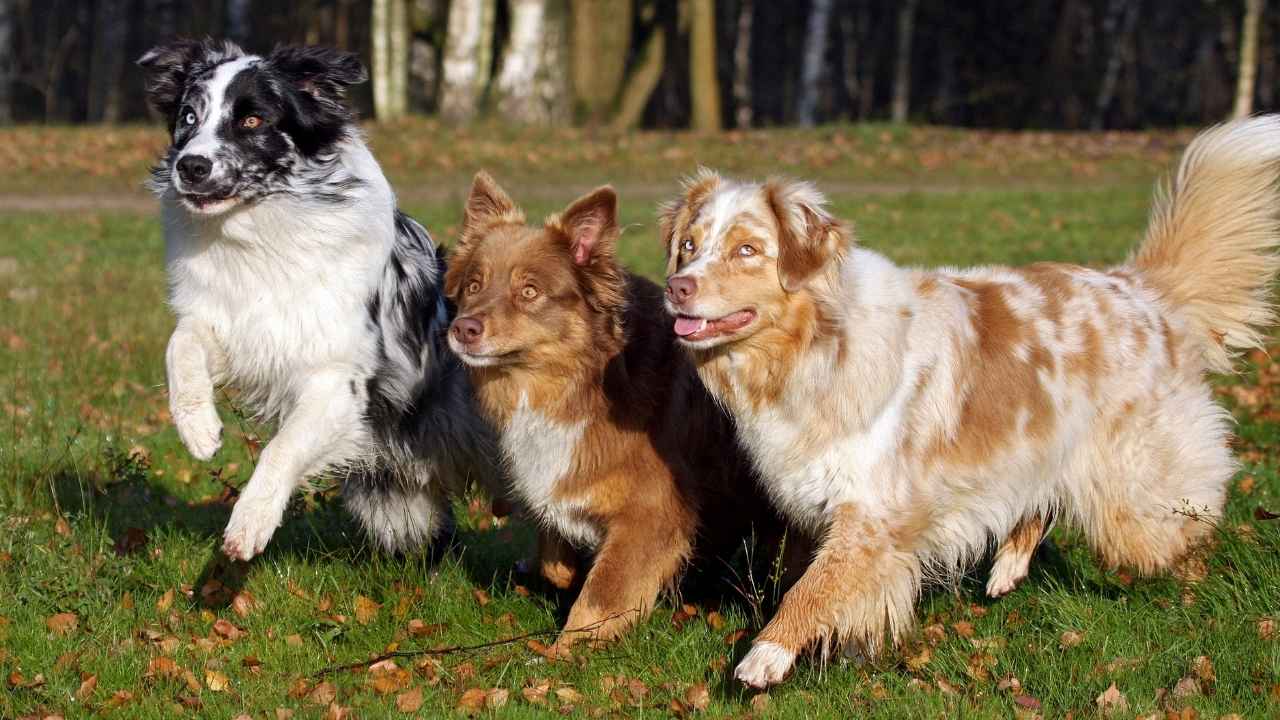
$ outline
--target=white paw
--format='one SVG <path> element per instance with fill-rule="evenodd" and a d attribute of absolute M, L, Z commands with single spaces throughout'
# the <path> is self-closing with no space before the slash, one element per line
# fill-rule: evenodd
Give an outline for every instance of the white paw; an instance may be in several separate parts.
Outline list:
<path fill-rule="evenodd" d="M 209 461 L 221 446 L 222 423 L 213 403 L 202 403 L 198 405 L 180 410 L 176 409 L 171 413 L 179 435 L 183 443 L 194 457 L 202 461 Z"/>
<path fill-rule="evenodd" d="M 736 679 L 750 687 L 758 689 L 766 689 L 783 681 L 794 665 L 796 654 L 775 643 L 766 641 L 755 643 L 749 652 L 737 666 L 734 674 Z"/>
<path fill-rule="evenodd" d="M 235 504 L 224 535 L 223 552 L 231 559 L 248 561 L 263 551 L 282 520 L 285 503 L 278 503 L 269 498 L 263 499 L 243 495 Z"/>
<path fill-rule="evenodd" d="M 1028 574 L 1029 564 L 1018 559 L 998 558 L 991 570 L 986 589 L 987 595 L 992 598 L 999 598 L 1013 591 Z"/>

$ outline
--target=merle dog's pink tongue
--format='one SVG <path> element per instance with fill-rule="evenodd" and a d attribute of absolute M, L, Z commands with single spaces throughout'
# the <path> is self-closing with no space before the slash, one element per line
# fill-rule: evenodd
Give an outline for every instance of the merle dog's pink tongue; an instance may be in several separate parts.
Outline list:
<path fill-rule="evenodd" d="M 694 318 L 683 316 L 678 316 L 675 321 L 674 330 L 676 334 L 683 337 L 693 334 L 701 330 L 706 326 L 707 322 L 705 318 Z"/>

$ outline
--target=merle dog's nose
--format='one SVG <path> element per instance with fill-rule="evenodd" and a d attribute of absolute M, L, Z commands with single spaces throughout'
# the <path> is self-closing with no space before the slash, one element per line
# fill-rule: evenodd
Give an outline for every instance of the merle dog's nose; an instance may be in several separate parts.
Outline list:
<path fill-rule="evenodd" d="M 208 178 L 212 168 L 212 162 L 208 158 L 197 155 L 186 155 L 178 160 L 177 169 L 180 179 L 188 185 L 197 184 Z"/>
<path fill-rule="evenodd" d="M 483 335 L 484 325 L 482 321 L 473 317 L 457 317 L 452 324 L 451 331 L 455 339 L 459 342 L 465 344 L 471 343 L 478 339 Z"/>
<path fill-rule="evenodd" d="M 673 302 L 679 303 L 684 302 L 691 298 L 697 292 L 697 280 L 693 277 L 676 275 L 668 279 L 666 292 Z"/>

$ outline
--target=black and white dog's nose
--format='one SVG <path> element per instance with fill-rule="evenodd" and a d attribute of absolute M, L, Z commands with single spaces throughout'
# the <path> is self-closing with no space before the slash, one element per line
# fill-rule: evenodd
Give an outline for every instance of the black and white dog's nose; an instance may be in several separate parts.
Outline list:
<path fill-rule="evenodd" d="M 179 159 L 177 163 L 177 169 L 180 179 L 186 184 L 190 185 L 197 184 L 205 180 L 211 174 L 212 163 L 208 158 L 197 155 L 188 155 Z"/>

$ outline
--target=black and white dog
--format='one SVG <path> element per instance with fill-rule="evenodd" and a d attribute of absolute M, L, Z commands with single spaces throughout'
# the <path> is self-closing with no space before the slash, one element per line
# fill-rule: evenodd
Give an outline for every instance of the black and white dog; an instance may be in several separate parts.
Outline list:
<path fill-rule="evenodd" d="M 292 493 L 309 479 L 327 471 L 344 474 L 344 500 L 372 538 L 388 551 L 410 550 L 429 540 L 450 523 L 448 498 L 473 479 L 498 488 L 497 451 L 489 428 L 473 413 L 469 382 L 442 339 L 450 318 L 438 286 L 445 268 L 424 228 L 397 211 L 393 192 L 365 143 L 344 97 L 345 87 L 366 80 L 365 69 L 353 55 L 329 49 L 283 47 L 266 56 L 250 55 L 231 43 L 179 41 L 152 49 L 141 58 L 150 102 L 168 118 L 173 143 L 153 173 L 152 185 L 162 204 L 171 305 L 178 319 L 166 355 L 171 412 L 181 439 L 195 457 L 206 461 L 219 449 L 222 424 L 214 404 L 214 387 L 223 384 L 238 390 L 242 401 L 278 427 L 232 511 L 222 547 L 229 557 L 247 560 L 262 551 L 279 525 Z"/>

